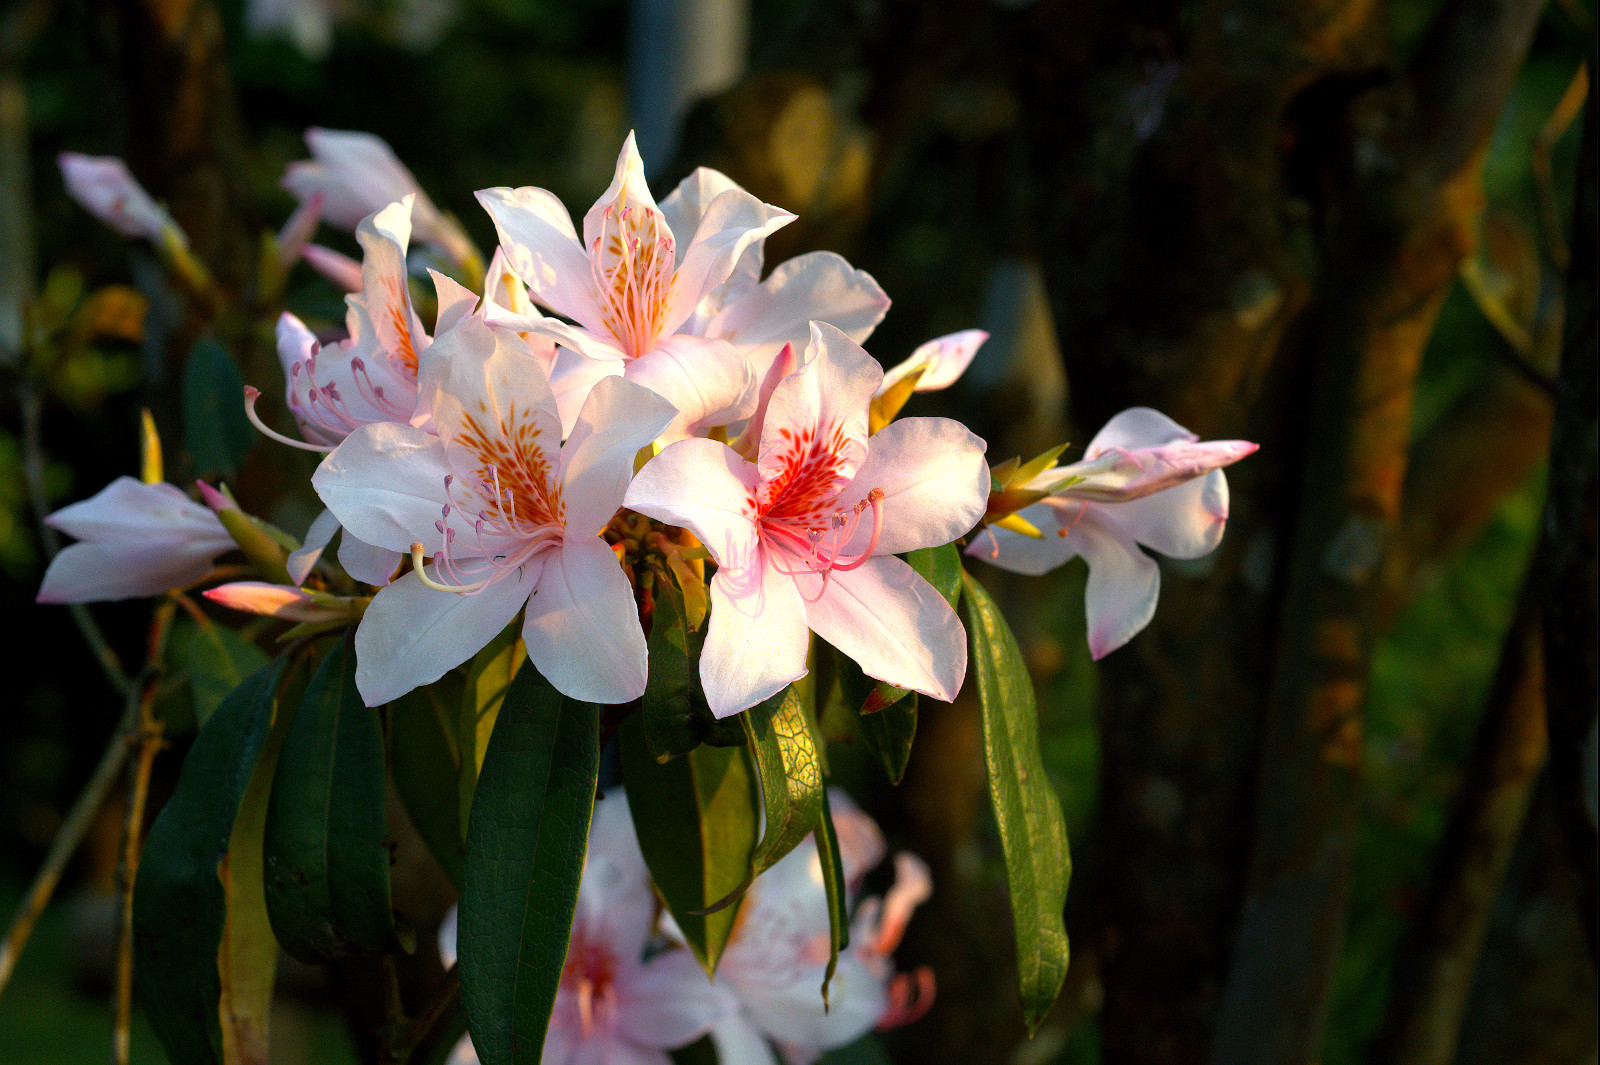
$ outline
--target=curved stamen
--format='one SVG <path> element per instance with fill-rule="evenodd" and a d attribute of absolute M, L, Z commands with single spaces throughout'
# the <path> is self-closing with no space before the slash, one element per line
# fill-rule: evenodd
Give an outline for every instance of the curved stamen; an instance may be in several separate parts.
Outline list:
<path fill-rule="evenodd" d="M 352 358 L 350 364 L 358 391 L 370 404 L 397 421 L 409 421 L 410 415 L 388 401 L 384 395 L 382 387 L 374 384 L 363 360 L 358 356 Z"/>
<path fill-rule="evenodd" d="M 480 590 L 488 585 L 492 578 L 486 578 L 468 585 L 449 585 L 438 582 L 427 576 L 424 570 L 424 544 L 415 541 L 411 546 L 410 553 L 414 571 L 425 586 L 439 591 L 460 594 L 466 594 Z"/>
<path fill-rule="evenodd" d="M 259 390 L 247 384 L 244 388 L 245 408 L 247 418 L 258 431 L 269 438 L 286 445 L 303 450 L 321 453 L 329 453 L 336 449 L 333 445 L 317 445 L 302 441 L 295 440 L 268 427 L 259 417 L 255 409 L 255 404 L 260 394 Z"/>

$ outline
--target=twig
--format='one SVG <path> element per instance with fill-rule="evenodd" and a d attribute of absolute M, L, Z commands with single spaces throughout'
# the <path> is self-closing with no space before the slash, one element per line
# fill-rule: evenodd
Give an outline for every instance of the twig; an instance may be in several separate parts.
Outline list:
<path fill-rule="evenodd" d="M 1564 94 L 1533 140 L 1530 151 L 1530 161 L 1539 208 L 1540 223 L 1549 256 L 1558 268 L 1565 271 L 1570 261 L 1570 253 L 1562 226 L 1559 208 L 1556 201 L 1552 171 L 1552 153 L 1555 145 L 1564 135 L 1580 112 L 1588 91 L 1588 68 L 1586 63 L 1580 63 Z"/>

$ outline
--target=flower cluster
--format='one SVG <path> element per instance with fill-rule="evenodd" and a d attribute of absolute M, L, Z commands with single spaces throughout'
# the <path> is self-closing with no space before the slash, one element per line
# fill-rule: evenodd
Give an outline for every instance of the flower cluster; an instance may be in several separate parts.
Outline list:
<path fill-rule="evenodd" d="M 884 897 L 859 898 L 862 880 L 886 855 L 879 827 L 840 791 L 830 791 L 829 799 L 855 915 L 850 946 L 838 959 L 825 1006 L 818 992 L 827 975 L 829 924 L 821 866 L 809 840 L 763 874 L 749 891 L 713 982 L 694 959 L 669 915 L 660 913 L 622 789 L 611 789 L 595 805 L 571 938 L 541 1059 L 549 1065 L 589 1062 L 666 1065 L 670 1051 L 708 1035 L 725 1065 L 808 1065 L 825 1051 L 851 1043 L 869 1031 L 911 1023 L 930 1007 L 935 989 L 931 969 L 897 974 L 891 960 L 915 908 L 932 893 L 927 867 L 909 851 L 895 855 L 895 880 Z M 456 911 L 452 908 L 439 931 L 440 954 L 446 966 L 456 962 Z M 469 1039 L 464 1037 L 451 1055 L 451 1065 L 470 1065 L 479 1059 Z"/>

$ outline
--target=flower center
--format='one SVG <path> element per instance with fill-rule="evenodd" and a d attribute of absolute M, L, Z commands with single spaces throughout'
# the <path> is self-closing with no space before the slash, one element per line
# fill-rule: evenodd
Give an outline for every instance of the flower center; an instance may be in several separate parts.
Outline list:
<path fill-rule="evenodd" d="M 636 358 L 653 348 L 665 310 L 675 269 L 675 244 L 671 233 L 659 211 L 643 205 L 612 206 L 605 208 L 603 228 L 590 250 L 592 272 L 601 307 L 602 318 L 629 358 Z"/>
<path fill-rule="evenodd" d="M 822 580 L 814 596 L 801 595 L 813 603 L 825 592 L 829 575 L 835 570 L 848 571 L 858 567 L 874 554 L 881 532 L 883 490 L 876 486 L 852 506 L 839 506 L 840 491 L 851 481 L 846 454 L 852 441 L 837 424 L 830 429 L 819 427 L 795 433 L 787 429 L 778 430 L 782 447 L 777 474 L 762 483 L 756 505 L 758 534 L 769 550 L 775 550 L 788 565 L 774 563 L 780 572 L 794 577 L 818 575 Z M 844 555 L 869 509 L 872 525 L 867 544 L 853 556 Z"/>
<path fill-rule="evenodd" d="M 587 1039 L 599 1027 L 608 1026 L 615 1003 L 616 958 L 605 946 L 583 939 L 575 931 L 561 977 L 561 985 L 575 993 L 582 1035 Z"/>

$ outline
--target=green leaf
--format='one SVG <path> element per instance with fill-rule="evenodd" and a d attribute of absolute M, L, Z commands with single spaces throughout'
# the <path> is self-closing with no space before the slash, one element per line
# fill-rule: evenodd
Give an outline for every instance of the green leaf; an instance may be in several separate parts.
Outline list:
<path fill-rule="evenodd" d="M 244 413 L 243 380 L 231 354 L 212 337 L 199 338 L 191 350 L 184 369 L 182 381 L 182 405 L 185 443 L 196 474 L 219 474 L 227 478 L 236 475 L 257 434 Z"/>
<path fill-rule="evenodd" d="M 917 726 L 918 714 L 918 700 L 913 692 L 910 697 L 899 701 L 878 713 L 861 715 L 858 722 L 859 733 L 869 749 L 882 765 L 890 783 L 896 785 L 902 780 L 907 767 Z"/>
<path fill-rule="evenodd" d="M 453 885 L 461 885 L 465 834 L 458 801 L 460 758 L 456 744 L 457 716 L 462 700 L 452 696 L 451 674 L 441 681 L 412 691 L 389 705 L 388 734 L 391 768 L 396 788 L 410 821 Z"/>
<path fill-rule="evenodd" d="M 840 952 L 849 945 L 849 925 L 847 909 L 847 890 L 837 836 L 828 804 L 824 801 L 814 838 L 820 863 L 829 919 L 830 954 L 821 990 L 825 1011 L 829 1001 L 829 986 L 836 970 Z"/>
<path fill-rule="evenodd" d="M 649 665 L 646 688 L 641 701 L 644 740 L 653 756 L 662 762 L 691 750 L 704 742 L 723 747 L 741 745 L 745 742 L 744 732 L 736 721 L 717 721 L 707 706 L 699 675 L 699 664 L 704 634 L 689 627 L 682 594 L 672 579 L 663 575 L 654 582 L 655 604 L 649 640 Z"/>
<path fill-rule="evenodd" d="M 869 1033 L 852 1043 L 830 1050 L 817 1060 L 816 1065 L 891 1065 L 891 1060 L 878 1039 Z"/>
<path fill-rule="evenodd" d="M 785 690 L 739 715 L 746 731 L 757 768 L 766 818 L 765 829 L 752 861 L 752 880 L 795 848 L 816 826 L 826 802 L 821 760 L 800 686 L 791 684 Z"/>
<path fill-rule="evenodd" d="M 702 745 L 665 763 L 657 762 L 648 746 L 640 713 L 624 720 L 619 733 L 622 768 L 637 838 L 660 897 L 677 922 L 696 957 L 711 976 L 736 922 L 737 904 L 712 912 L 707 909 L 744 885 L 757 840 L 759 797 L 743 751 Z"/>
<path fill-rule="evenodd" d="M 237 1017 L 255 1015 L 264 981 L 269 992 L 274 950 L 261 950 L 261 929 L 271 938 L 263 913 L 254 913 L 251 896 L 260 897 L 259 827 L 253 822 L 257 812 L 264 816 L 264 798 L 282 728 L 274 735 L 275 694 L 285 669 L 281 659 L 251 675 L 225 699 L 198 734 L 182 766 L 175 791 L 151 826 L 136 877 L 133 901 L 134 948 L 139 991 L 147 1017 L 174 1065 L 218 1065 L 238 1042 Z M 256 986 L 239 986 L 233 977 L 244 962 L 261 962 L 266 972 L 256 972 Z M 223 1008 L 225 982 L 232 1002 Z M 259 1036 L 265 1038 L 265 1014 Z"/>
<path fill-rule="evenodd" d="M 912 692 L 867 676 L 856 662 L 842 652 L 835 651 L 837 678 L 840 695 L 845 704 L 864 718 L 878 713 L 897 704 Z"/>
<path fill-rule="evenodd" d="M 503 703 L 485 756 L 469 823 L 461 889 L 458 945 L 462 1000 L 483 1065 L 535 1065 L 539 1060 L 568 946 L 598 780 L 598 707 L 562 696 L 533 667 L 519 670 Z"/>
<path fill-rule="evenodd" d="M 464 834 L 485 751 L 502 703 L 514 677 L 527 658 L 520 634 L 520 618 L 512 622 L 474 656 L 468 668 L 457 727 L 459 820 Z"/>
<path fill-rule="evenodd" d="M 224 698 L 248 677 L 270 662 L 269 656 L 232 629 L 212 623 L 202 625 L 191 623 L 184 626 L 187 634 L 183 642 L 173 649 L 175 655 L 185 652 L 197 724 L 203 726 Z"/>
<path fill-rule="evenodd" d="M 920 549 L 906 553 L 903 557 L 912 568 L 938 591 L 954 610 L 961 592 L 963 573 L 959 548 L 953 542 L 938 547 Z"/>
<path fill-rule="evenodd" d="M 1040 754 L 1037 711 L 1032 683 L 1012 633 L 991 597 L 978 582 L 964 574 L 963 583 L 974 666 L 982 711 L 984 749 L 990 795 L 1002 843 L 1016 936 L 1021 998 L 1029 1032 L 1035 1030 L 1058 993 L 1065 977 L 1069 954 L 1063 912 L 1070 871 L 1068 843 L 1059 799 L 1049 781 Z"/>
<path fill-rule="evenodd" d="M 274 930 L 287 953 L 307 962 L 408 950 L 396 928 L 390 897 L 384 739 L 377 710 L 365 707 L 355 686 L 355 654 L 348 638 L 336 644 L 321 663 L 296 711 L 279 758 L 267 812 L 265 850 L 267 863 L 266 902 Z"/>

